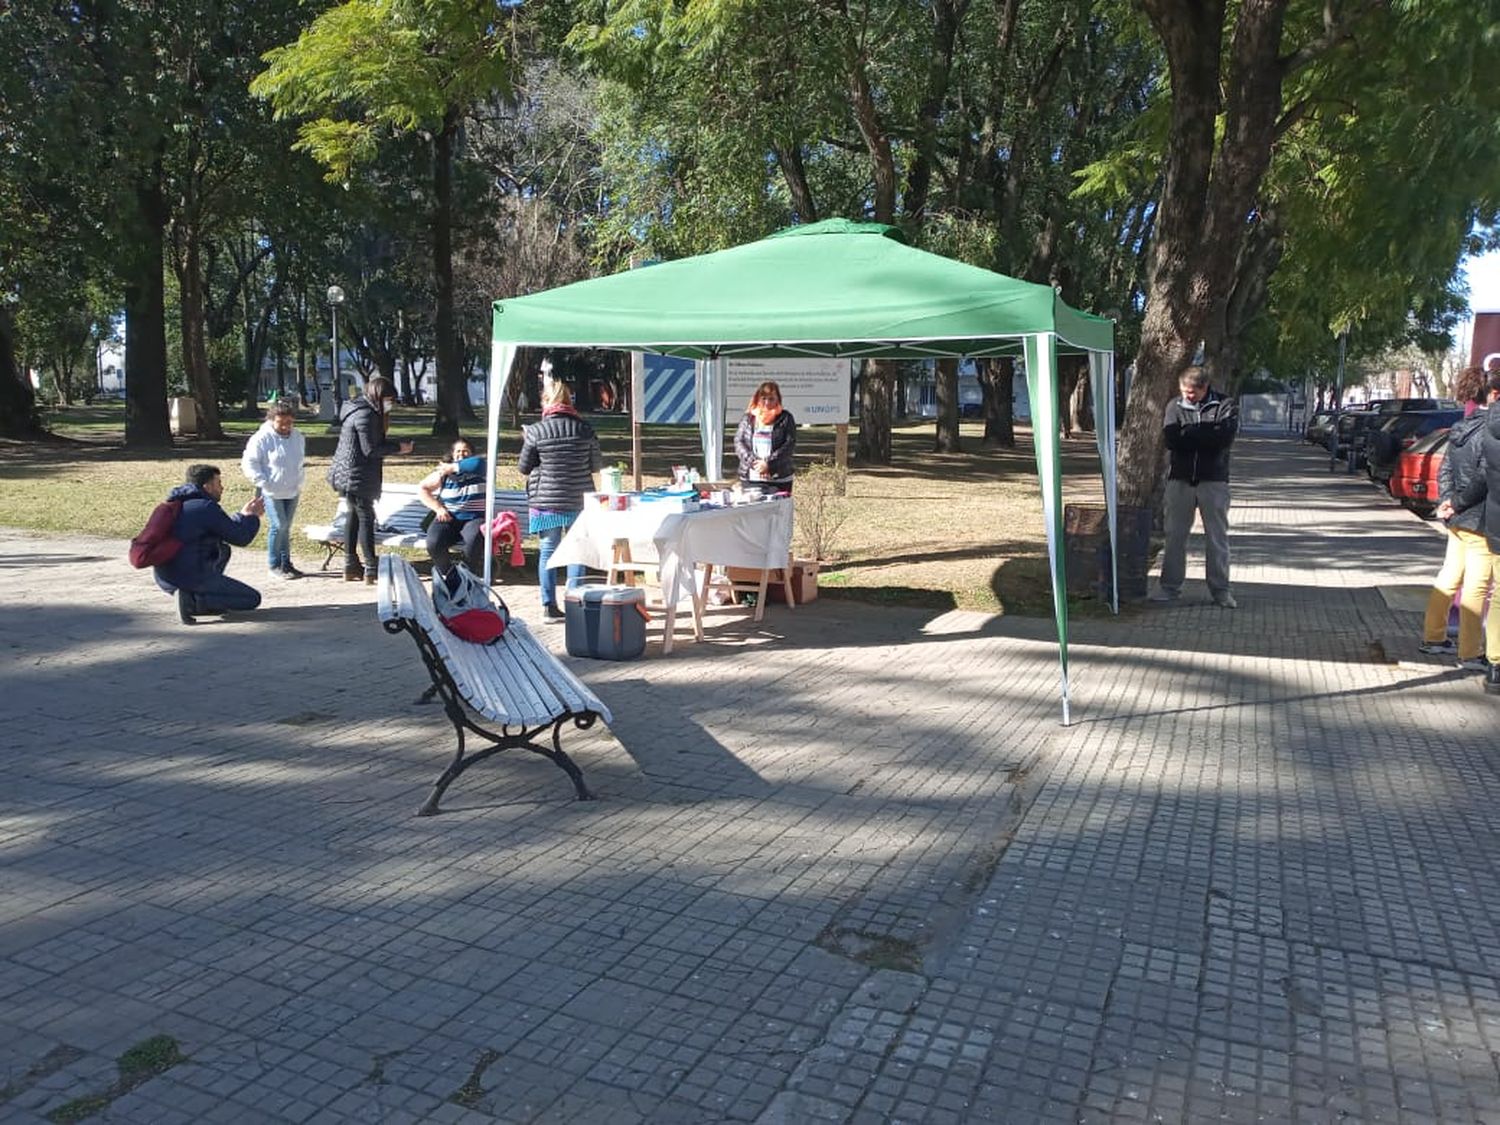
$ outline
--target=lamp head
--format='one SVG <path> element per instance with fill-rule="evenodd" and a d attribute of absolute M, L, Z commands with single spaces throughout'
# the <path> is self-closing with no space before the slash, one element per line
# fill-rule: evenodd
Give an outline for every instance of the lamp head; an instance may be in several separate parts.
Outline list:
<path fill-rule="evenodd" d="M 330 305 L 336 306 L 343 303 L 345 299 L 345 292 L 339 285 L 331 285 L 327 290 L 327 299 Z"/>

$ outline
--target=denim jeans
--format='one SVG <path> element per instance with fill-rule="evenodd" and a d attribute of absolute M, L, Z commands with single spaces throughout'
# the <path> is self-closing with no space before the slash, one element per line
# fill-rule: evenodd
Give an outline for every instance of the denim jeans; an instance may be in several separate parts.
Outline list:
<path fill-rule="evenodd" d="M 568 529 L 561 527 L 555 527 L 539 532 L 540 549 L 539 558 L 539 579 L 542 607 L 561 609 L 555 601 L 557 583 L 554 570 L 549 567 L 550 558 Z M 567 575 L 570 579 L 583 577 L 587 569 L 581 564 L 572 564 L 567 567 Z"/>
<path fill-rule="evenodd" d="M 229 577 L 223 573 L 232 554 L 228 544 L 221 544 L 220 554 L 215 564 L 215 573 L 194 590 L 186 591 L 191 605 L 190 612 L 196 615 L 211 615 L 231 611 L 246 611 L 255 609 L 261 603 L 261 596 L 259 592 L 245 583 Z"/>
<path fill-rule="evenodd" d="M 268 565 L 272 570 L 291 566 L 290 549 L 290 533 L 299 498 L 279 499 L 265 497 L 265 514 L 267 522 L 267 555 Z"/>

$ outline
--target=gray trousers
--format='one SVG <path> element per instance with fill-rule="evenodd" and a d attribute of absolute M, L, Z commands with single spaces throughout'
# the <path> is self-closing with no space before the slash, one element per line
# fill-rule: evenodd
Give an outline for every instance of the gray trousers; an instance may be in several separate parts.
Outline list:
<path fill-rule="evenodd" d="M 1195 486 L 1185 481 L 1167 480 L 1166 485 L 1164 518 L 1165 542 L 1160 578 L 1160 587 L 1171 594 L 1180 592 L 1185 576 L 1187 540 L 1193 526 L 1195 513 L 1201 514 L 1206 542 L 1206 579 L 1211 594 L 1229 593 L 1230 552 L 1228 537 L 1228 513 L 1230 505 L 1230 487 L 1228 482 L 1202 482 Z"/>

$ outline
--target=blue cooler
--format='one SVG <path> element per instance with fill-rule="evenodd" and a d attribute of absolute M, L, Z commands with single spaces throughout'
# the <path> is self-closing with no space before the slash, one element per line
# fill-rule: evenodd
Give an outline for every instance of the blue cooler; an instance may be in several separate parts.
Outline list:
<path fill-rule="evenodd" d="M 614 586 L 585 581 L 570 582 L 564 596 L 565 612 L 565 643 L 567 652 L 573 656 L 615 660 L 631 660 L 643 655 L 646 637 L 645 592 L 640 587 Z"/>

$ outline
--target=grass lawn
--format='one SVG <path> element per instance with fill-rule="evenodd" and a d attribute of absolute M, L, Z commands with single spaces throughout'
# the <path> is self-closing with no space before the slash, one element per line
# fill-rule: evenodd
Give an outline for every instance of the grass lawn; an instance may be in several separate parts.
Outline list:
<path fill-rule="evenodd" d="M 821 595 L 894 603 L 1048 616 L 1051 612 L 1041 505 L 1028 430 L 1019 429 L 1016 450 L 981 448 L 979 423 L 964 423 L 962 454 L 934 454 L 932 422 L 896 426 L 891 467 L 850 468 L 841 529 L 819 579 Z M 112 403 L 50 411 L 45 421 L 60 440 L 42 443 L 0 442 L 0 526 L 127 538 L 137 533 L 152 505 L 182 479 L 186 465 L 205 460 L 224 469 L 226 510 L 236 510 L 251 496 L 251 487 L 238 468 L 239 455 L 259 419 L 226 419 L 227 440 L 216 442 L 179 439 L 171 451 L 135 452 L 123 448 L 123 404 Z M 327 523 L 338 501 L 323 479 L 338 436 L 317 422 L 303 421 L 309 456 L 308 476 L 295 524 Z M 415 454 L 386 460 L 387 480 L 416 482 L 429 472 L 447 445 L 429 435 L 430 413 L 398 407 L 391 435 L 416 441 Z M 696 427 L 650 426 L 643 439 L 646 483 L 665 482 L 674 463 L 702 466 Z M 1102 503 L 1092 435 L 1063 442 L 1066 501 Z M 629 421 L 616 414 L 589 417 L 600 436 L 605 462 L 629 461 Z M 798 467 L 833 453 L 832 428 L 804 428 L 798 434 Z M 500 487 L 523 487 L 514 465 L 520 439 L 507 420 L 501 434 Z M 311 541 L 294 539 L 294 552 L 305 565 L 316 557 Z M 483 445 L 482 419 L 467 429 L 471 440 Z M 1095 602 L 1074 602 L 1075 611 L 1090 612 Z"/>

